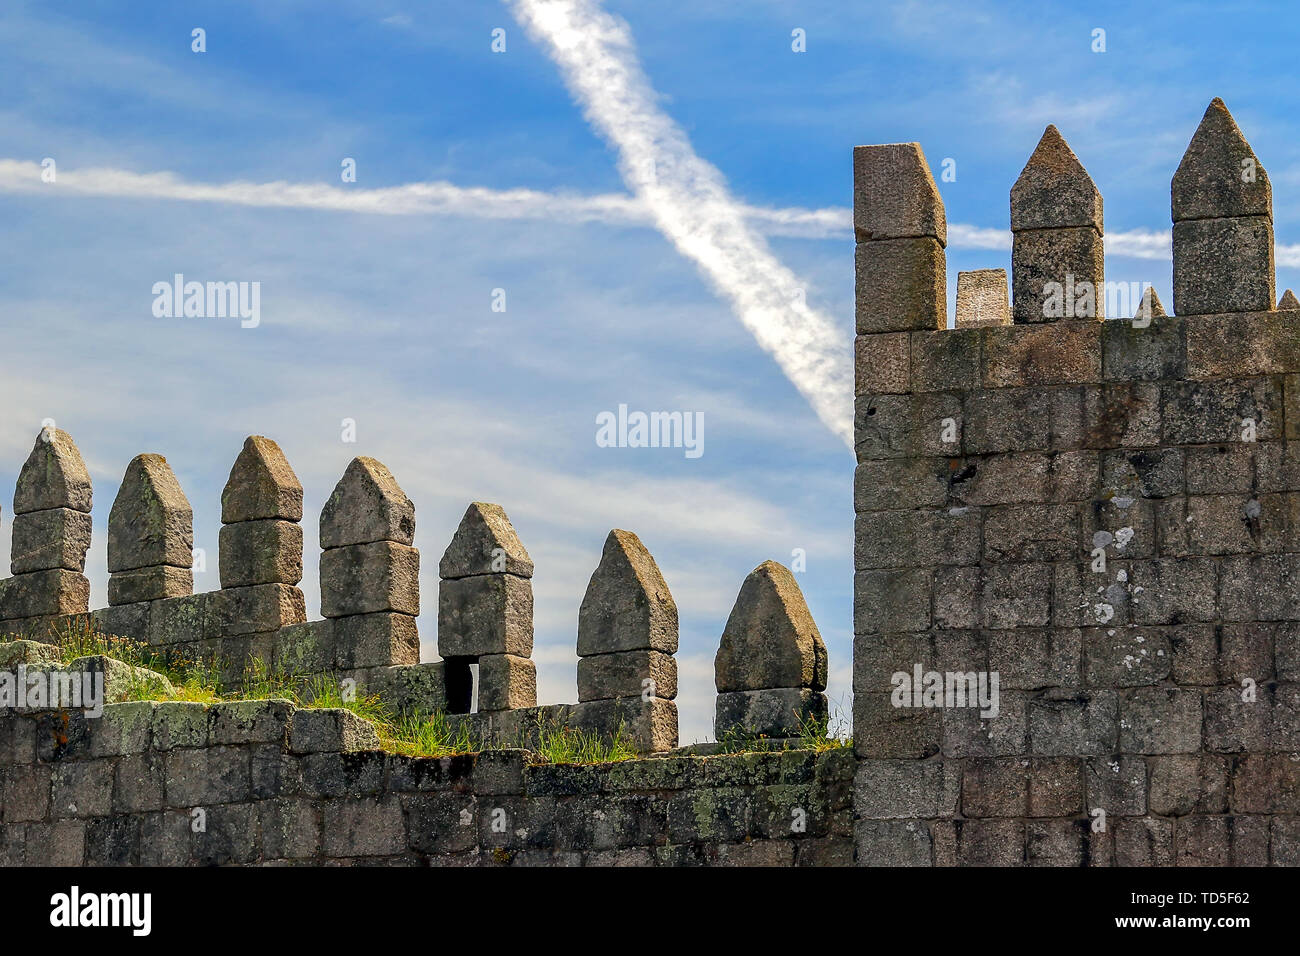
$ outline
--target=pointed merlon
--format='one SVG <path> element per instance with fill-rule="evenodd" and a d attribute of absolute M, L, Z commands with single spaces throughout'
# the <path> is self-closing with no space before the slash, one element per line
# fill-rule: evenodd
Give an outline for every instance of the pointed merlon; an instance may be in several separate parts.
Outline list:
<path fill-rule="evenodd" d="M 533 575 L 533 563 L 501 505 L 484 502 L 473 502 L 467 509 L 440 562 L 439 573 L 441 579 L 456 579 L 476 575 L 494 573 L 507 573 L 527 578 Z"/>
<path fill-rule="evenodd" d="M 129 465 L 109 514 L 108 529 L 108 570 L 114 572 L 164 566 L 189 569 L 193 562 L 192 508 L 166 460 L 162 455 L 144 454 L 136 457 Z"/>
<path fill-rule="evenodd" d="M 222 494 L 222 524 L 266 519 L 279 519 L 297 522 L 302 518 L 303 488 L 277 443 L 263 436 L 250 436 L 246 441 L 232 468 Z"/>
<path fill-rule="evenodd" d="M 942 201 L 919 143 L 855 146 L 853 153 L 854 177 L 854 226 L 858 242 L 890 239 L 931 237 L 946 245 L 946 219 Z"/>
<path fill-rule="evenodd" d="M 779 688 L 810 688 L 819 691 L 825 689 L 827 677 L 827 651 L 800 589 L 790 571 L 774 561 L 766 561 L 747 576 L 726 625 L 715 659 L 715 684 L 719 693 Z"/>
<path fill-rule="evenodd" d="M 373 458 L 357 457 L 351 462 L 322 509 L 320 520 L 320 547 L 327 549 L 384 541 L 412 545 L 415 527 L 415 506 L 402 490 L 387 467 Z"/>
<path fill-rule="evenodd" d="M 1271 185 L 1268 176 L 1222 100 L 1216 97 L 1208 106 L 1172 180 L 1171 195 L 1172 218 L 1174 222 L 1199 219 L 1251 216 L 1272 216 Z"/>
<path fill-rule="evenodd" d="M 1011 190 L 1010 196 L 1011 228 L 1013 232 L 1032 229 L 1092 226 L 1100 233 L 1103 229 L 1103 205 L 1101 195 L 1092 179 L 1054 125 L 1049 125 Z"/>
<path fill-rule="evenodd" d="M 61 508 L 86 513 L 91 512 L 92 498 L 91 480 L 79 450 L 70 436 L 64 431 L 48 426 L 39 434 L 34 446 L 19 474 L 14 495 L 14 515 Z"/>
<path fill-rule="evenodd" d="M 1148 286 L 1145 291 L 1135 314 L 1135 318 L 1151 318 L 1166 317 L 1167 314 L 1153 286 Z"/>
<path fill-rule="evenodd" d="M 1300 301 L 1290 289 L 1286 289 L 1277 305 L 1277 310 L 1300 310 Z"/>
<path fill-rule="evenodd" d="M 653 650 L 673 655 L 678 648 L 678 612 L 674 600 L 656 563 L 636 534 L 616 528 L 610 532 L 605 542 L 600 563 L 591 578 L 579 611 L 577 651 L 581 657 L 624 651 Z"/>
<path fill-rule="evenodd" d="M 965 328 L 1008 325 L 1012 324 L 1009 302 L 1007 277 L 1005 269 L 985 269 L 958 273 L 955 321 L 956 328 Z"/>

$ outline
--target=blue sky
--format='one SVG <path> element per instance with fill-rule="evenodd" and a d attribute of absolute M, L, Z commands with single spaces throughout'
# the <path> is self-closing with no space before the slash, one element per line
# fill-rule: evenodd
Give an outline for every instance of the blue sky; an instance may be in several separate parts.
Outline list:
<path fill-rule="evenodd" d="M 88 568 L 96 607 L 106 594 L 104 523 L 123 470 L 137 452 L 166 454 L 195 508 L 196 542 L 214 558 L 195 586 L 215 589 L 219 491 L 246 434 L 267 434 L 281 443 L 307 489 L 305 592 L 314 615 L 317 511 L 353 455 L 384 460 L 417 505 L 417 543 L 424 557 L 422 634 L 426 659 L 435 659 L 437 561 L 470 499 L 498 501 L 509 513 L 534 560 L 540 700 L 574 700 L 576 610 L 610 527 L 636 530 L 658 560 L 681 611 L 682 741 L 707 738 L 712 728 L 712 655 L 743 577 L 761 561 L 808 554 L 800 582 L 832 655 L 831 699 L 847 712 L 851 647 L 852 456 L 701 270 L 649 220 L 555 214 L 487 215 L 492 199 L 462 195 L 433 211 L 364 213 L 315 204 L 184 200 L 129 177 L 168 172 L 182 186 L 283 183 L 359 192 L 433 182 L 560 199 L 631 195 L 618 159 L 550 54 L 503 3 L 18 3 L 0 10 L 0 74 L 9 93 L 0 109 L 0 314 L 4 315 L 0 490 L 4 502 L 43 418 L 52 418 L 76 438 L 96 481 L 96 535 Z M 1288 81 L 1294 73 L 1294 15 L 1281 6 L 1062 4 L 608 2 L 603 7 L 624 19 L 659 107 L 725 179 L 734 200 L 752 207 L 844 211 L 851 203 L 850 147 L 862 143 L 920 141 L 933 168 L 952 157 L 958 178 L 940 184 L 949 223 L 1005 231 L 1009 189 L 1047 123 L 1056 123 L 1102 190 L 1109 236 L 1169 229 L 1169 179 L 1210 98 L 1222 95 L 1273 179 L 1279 291 L 1300 281 L 1294 266 L 1300 137 Z M 852 242 L 848 228 L 765 234 L 767 246 L 847 343 L 852 329 Z M 153 318 L 151 285 L 179 271 L 189 278 L 261 282 L 262 325 L 242 330 L 236 320 Z M 619 407 L 704 413 L 704 452 L 596 447 L 595 415 Z M 1110 250 L 1107 279 L 1151 283 L 1170 307 L 1169 259 Z M 950 291 L 959 270 L 1009 265 L 1009 247 L 953 240 L 948 251 Z M 27 165 L 54 158 L 60 181 L 40 185 Z M 357 183 L 340 183 L 342 158 L 357 160 Z M 87 169 L 100 169 L 94 189 L 69 188 Z M 342 418 L 357 420 L 357 443 L 340 441 Z M 207 52 L 190 52 L 192 28 L 206 30 Z M 807 52 L 791 51 L 792 29 L 806 30 Z M 506 52 L 490 50 L 492 29 L 505 29 Z M 506 290 L 507 311 L 490 310 L 495 288 Z M 1106 52 L 1092 52 L 1095 28 L 1105 29 Z"/>

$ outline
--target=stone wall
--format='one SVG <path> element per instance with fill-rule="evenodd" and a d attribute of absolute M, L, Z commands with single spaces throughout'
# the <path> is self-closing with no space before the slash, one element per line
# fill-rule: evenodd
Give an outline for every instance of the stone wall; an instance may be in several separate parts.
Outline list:
<path fill-rule="evenodd" d="M 1174 177 L 1172 189 L 1174 318 L 1149 290 L 1134 314 L 1104 321 L 1101 194 L 1055 128 L 1049 127 L 1011 192 L 1012 307 L 991 305 L 990 288 L 1006 303 L 1006 275 L 990 269 L 961 280 L 955 328 L 946 328 L 944 207 L 918 145 L 858 146 L 854 155 L 857 267 L 854 720 L 858 862 L 870 864 L 1235 865 L 1300 864 L 1300 475 L 1292 442 L 1300 438 L 1300 312 L 1292 295 L 1275 311 L 1269 179 L 1220 100 L 1213 101 Z M 958 674 L 998 691 L 996 717 L 967 704 Z"/>
<path fill-rule="evenodd" d="M 405 757 L 379 751 L 373 727 L 345 710 L 301 709 L 283 701 L 248 701 L 218 704 L 143 702 L 109 704 L 99 719 L 68 711 L 0 714 L 0 780 L 4 781 L 1 859 L 5 865 L 429 864 L 452 865 L 845 865 L 852 860 L 852 754 L 847 749 L 721 756 L 668 756 L 601 765 L 534 765 L 525 751 L 506 750 L 446 758 Z"/>

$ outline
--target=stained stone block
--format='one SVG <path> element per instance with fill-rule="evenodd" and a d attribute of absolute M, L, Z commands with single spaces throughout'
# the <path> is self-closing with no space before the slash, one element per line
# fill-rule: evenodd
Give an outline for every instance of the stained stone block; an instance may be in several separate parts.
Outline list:
<path fill-rule="evenodd" d="M 624 739 L 640 752 L 647 753 L 674 749 L 678 744 L 678 714 L 675 702 L 656 697 L 644 702 L 640 697 L 585 702 L 573 706 L 569 721 L 571 727 L 585 732 L 611 735 L 621 727 Z"/>
<path fill-rule="evenodd" d="M 533 599 L 531 583 L 528 579 L 509 574 L 488 574 L 440 582 L 438 617 L 438 649 L 440 657 L 477 657 L 490 654 L 511 654 L 521 657 L 530 657 L 533 643 Z"/>
<path fill-rule="evenodd" d="M 930 626 L 931 616 L 932 574 L 928 569 L 858 571 L 855 575 L 854 630 L 859 635 L 893 631 L 924 631 Z"/>
<path fill-rule="evenodd" d="M 165 458 L 159 455 L 146 454 L 135 457 L 129 465 L 110 512 L 108 527 L 108 568 L 111 573 L 161 566 L 190 569 L 193 558 L 192 509 Z"/>
<path fill-rule="evenodd" d="M 371 543 L 329 548 L 320 556 L 321 612 L 324 617 L 337 617 L 381 611 L 394 611 L 414 615 L 419 613 L 419 552 L 413 547 L 387 540 L 379 540 Z"/>
<path fill-rule="evenodd" d="M 87 513 L 91 512 L 92 498 L 91 481 L 79 451 L 70 436 L 62 430 L 49 428 L 43 429 L 19 474 L 14 494 L 14 515 L 57 509 L 67 509 Z"/>
<path fill-rule="evenodd" d="M 305 674 L 320 673 L 334 669 L 336 665 L 333 632 L 334 621 L 328 619 L 320 621 L 310 621 L 288 625 L 276 631 L 273 645 L 272 662 L 277 669 L 288 674 Z"/>
<path fill-rule="evenodd" d="M 631 532 L 615 529 L 610 532 L 605 542 L 600 563 L 590 580 L 579 612 L 577 654 L 584 656 L 630 650 L 653 649 L 669 654 L 675 653 L 678 645 L 678 617 L 676 605 L 655 561 L 638 537 Z"/>
<path fill-rule="evenodd" d="M 218 638 L 274 632 L 283 627 L 305 621 L 305 597 L 299 588 L 281 584 L 267 584 L 240 588 L 230 588 L 208 593 L 204 618 L 205 637 Z"/>
<path fill-rule="evenodd" d="M 856 249 L 856 329 L 859 334 L 946 328 L 946 261 L 943 246 L 938 240 L 930 238 L 905 238 L 882 241 L 859 243 Z"/>
<path fill-rule="evenodd" d="M 11 560 L 10 569 L 13 574 L 59 568 L 79 572 L 84 570 L 85 556 L 91 541 L 91 514 L 64 508 L 17 514 L 11 528 Z"/>
<path fill-rule="evenodd" d="M 1068 319 L 1101 319 L 1104 315 L 1104 248 L 1102 234 L 1090 226 L 1056 229 L 1038 229 L 1013 233 L 1012 282 L 1013 316 L 1016 323 L 1040 323 Z"/>
<path fill-rule="evenodd" d="M 420 656 L 420 642 L 415 618 L 407 613 L 380 612 L 332 618 L 332 637 L 338 667 L 350 669 L 397 665 L 418 664 Z"/>
<path fill-rule="evenodd" d="M 985 329 L 983 333 L 984 384 L 986 388 L 1094 383 L 1101 381 L 1101 333 L 1107 324 L 1090 319 L 1057 321 L 1051 325 L 1018 325 Z"/>
<path fill-rule="evenodd" d="M 1193 220 L 1173 223 L 1173 278 L 1175 311 L 1179 316 L 1240 312 L 1269 311 L 1273 306 L 1275 294 L 1273 227 L 1271 219 L 1264 216 Z"/>
<path fill-rule="evenodd" d="M 526 578 L 532 577 L 533 563 L 503 509 L 499 505 L 483 502 L 473 502 L 469 506 L 440 562 L 439 571 L 440 578 L 449 579 L 492 573 L 507 573 Z"/>
<path fill-rule="evenodd" d="M 379 740 L 374 725 L 348 710 L 340 708 L 308 709 L 298 707 L 293 714 L 290 737 L 290 749 L 297 753 L 349 752 L 379 749 Z"/>
<path fill-rule="evenodd" d="M 64 569 L 51 569 L 18 574 L 0 581 L 0 619 L 7 620 L 53 615 L 83 613 L 88 610 L 89 596 L 89 582 L 82 574 Z"/>
<path fill-rule="evenodd" d="M 1267 174 L 1221 99 L 1217 97 L 1211 101 L 1179 165 L 1171 183 L 1171 209 L 1173 221 L 1250 216 L 1272 216 L 1271 185 Z"/>
<path fill-rule="evenodd" d="M 1170 379 L 1184 379 L 1187 373 L 1187 359 L 1183 319 L 1164 316 L 1160 307 L 1149 326 L 1139 327 L 1128 321 L 1107 321 L 1102 326 L 1103 360 L 1106 379 L 1124 381 Z M 1154 298 L 1154 289 L 1148 288 L 1147 292 Z"/>
<path fill-rule="evenodd" d="M 943 741 L 943 712 L 937 708 L 895 707 L 889 692 L 889 674 L 881 672 L 868 675 L 855 675 L 853 706 L 854 748 L 858 757 L 925 759 L 940 752 Z"/>
<path fill-rule="evenodd" d="M 302 577 L 303 530 L 300 524 L 286 520 L 264 519 L 224 525 L 219 534 L 220 579 L 222 588 L 239 587 L 270 583 L 298 584 Z"/>
<path fill-rule="evenodd" d="M 677 692 L 677 664 L 673 656 L 652 650 L 633 650 L 579 658 L 577 670 L 578 701 L 587 701 L 644 695 L 674 699 Z M 646 680 L 653 682 L 646 686 Z"/>
<path fill-rule="evenodd" d="M 357 457 L 351 462 L 322 510 L 320 520 L 320 546 L 325 550 L 382 541 L 389 541 L 408 546 L 412 544 L 415 526 L 415 509 L 386 466 L 373 458 Z"/>
<path fill-rule="evenodd" d="M 825 694 L 808 688 L 770 688 L 761 690 L 721 692 L 717 695 L 715 710 L 715 736 L 721 738 L 724 734 L 738 732 L 743 734 L 776 738 L 799 737 L 810 725 L 827 719 L 828 708 Z"/>
<path fill-rule="evenodd" d="M 1091 226 L 1100 232 L 1103 227 L 1102 199 L 1093 181 L 1054 125 L 1048 125 L 1030 158 L 1012 188 L 1010 196 L 1012 230 Z"/>
<path fill-rule="evenodd" d="M 1121 698 L 1120 747 L 1124 752 L 1142 754 L 1170 754 L 1196 752 L 1201 748 L 1203 708 L 1200 691 L 1158 687 L 1140 687 L 1124 692 Z"/>
<path fill-rule="evenodd" d="M 364 672 L 365 680 L 359 682 L 367 693 L 377 694 L 400 713 L 429 715 L 441 711 L 449 711 L 446 673 L 447 669 L 444 661 L 371 668 Z"/>
<path fill-rule="evenodd" d="M 487 712 L 518 709 L 536 706 L 536 666 L 530 659 L 509 654 L 480 656 L 478 663 L 478 712 Z"/>
<path fill-rule="evenodd" d="M 1227 774 L 1228 758 L 1209 754 L 1180 754 L 1150 758 L 1150 811 L 1163 816 L 1181 816 L 1193 813 L 1222 813 L 1227 811 Z"/>
<path fill-rule="evenodd" d="M 769 688 L 798 688 L 825 689 L 827 676 L 827 651 L 791 571 L 773 561 L 766 561 L 747 576 L 727 622 L 715 660 L 715 685 L 720 692 L 745 691 Z"/>
<path fill-rule="evenodd" d="M 946 223 L 943 203 L 919 143 L 855 146 L 853 153 L 854 179 L 854 229 L 858 242 L 917 237 L 930 237 L 946 244 Z"/>
<path fill-rule="evenodd" d="M 958 273 L 955 321 L 956 328 L 971 328 L 1010 325 L 1011 319 L 1006 271 L 1002 269 L 984 269 Z"/>
<path fill-rule="evenodd" d="M 910 361 L 910 335 L 907 331 L 857 336 L 855 343 L 855 394 L 906 393 L 910 391 L 911 372 Z"/>
<path fill-rule="evenodd" d="M 190 568 L 161 565 L 125 571 L 114 572 L 109 576 L 108 599 L 110 605 L 124 605 L 189 595 L 193 593 L 193 574 Z"/>
<path fill-rule="evenodd" d="M 979 388 L 981 381 L 980 358 L 980 332 L 978 328 L 953 328 L 911 332 L 910 368 L 911 372 L 911 390 L 915 392 L 938 392 Z M 1005 288 L 1002 293 L 1005 300 Z"/>
<path fill-rule="evenodd" d="M 262 436 L 249 436 L 232 468 L 222 495 L 222 522 L 226 524 L 265 519 L 302 520 L 302 486 L 277 443 Z"/>

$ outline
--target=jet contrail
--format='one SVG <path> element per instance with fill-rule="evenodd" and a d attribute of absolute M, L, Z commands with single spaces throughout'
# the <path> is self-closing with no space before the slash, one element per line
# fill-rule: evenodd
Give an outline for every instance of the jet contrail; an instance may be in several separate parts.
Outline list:
<path fill-rule="evenodd" d="M 589 0 L 510 0 L 514 16 L 548 50 L 589 121 L 617 152 L 620 175 L 633 194 L 645 203 L 660 230 L 686 258 L 693 260 L 765 351 L 769 352 L 826 426 L 852 447 L 853 374 L 849 331 L 806 303 L 803 283 L 772 254 L 762 236 L 746 222 L 743 205 L 731 196 L 720 170 L 696 155 L 686 135 L 659 106 L 657 97 L 641 67 L 628 26 Z"/>
<path fill-rule="evenodd" d="M 42 181 L 42 167 L 33 161 L 0 157 L 0 192 L 35 193 L 216 203 L 268 208 L 317 209 L 380 215 L 435 215 L 504 220 L 540 220 L 654 228 L 655 220 L 641 199 L 625 194 L 582 195 L 577 193 L 459 186 L 443 180 L 372 189 L 279 181 L 256 183 L 241 181 L 214 184 L 190 181 L 170 172 L 143 173 L 113 168 L 59 169 L 55 184 Z M 794 207 L 769 208 L 745 204 L 740 207 L 747 222 L 766 236 L 818 240 L 852 240 L 851 208 L 845 207 L 804 208 Z M 1171 258 L 1171 231 L 1129 230 L 1104 236 L 1109 255 L 1168 262 Z M 948 248 L 1010 251 L 1012 236 L 1008 230 L 949 223 Z M 1300 267 L 1300 245 L 1275 245 L 1275 263 L 1285 267 Z"/>

